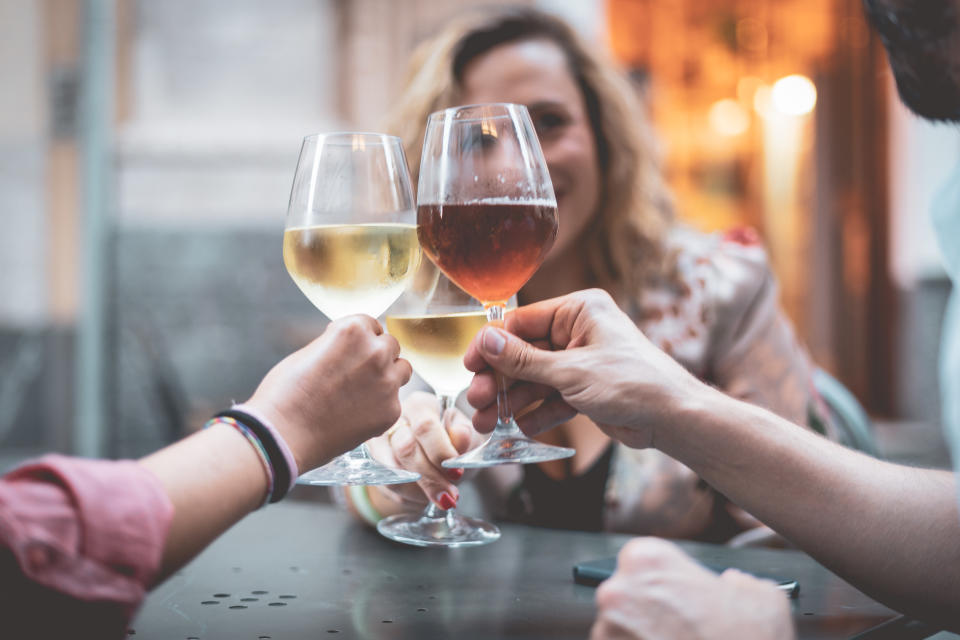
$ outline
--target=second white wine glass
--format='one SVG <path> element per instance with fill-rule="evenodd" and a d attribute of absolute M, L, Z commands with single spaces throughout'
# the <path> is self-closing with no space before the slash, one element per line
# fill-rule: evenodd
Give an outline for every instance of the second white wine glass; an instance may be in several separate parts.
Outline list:
<path fill-rule="evenodd" d="M 353 314 L 381 315 L 403 292 L 419 267 L 420 255 L 413 199 L 408 170 L 400 139 L 382 134 L 345 132 L 312 135 L 304 139 L 294 178 L 287 212 L 283 246 L 284 263 L 292 279 L 310 301 L 332 320 Z M 415 482 L 420 474 L 387 467 L 370 457 L 364 444 L 323 466 L 300 475 L 298 483 L 313 485 L 371 485 Z"/>
<path fill-rule="evenodd" d="M 441 421 L 445 429 L 455 410 L 456 399 L 470 384 L 473 374 L 464 367 L 463 359 L 473 338 L 487 324 L 487 315 L 482 304 L 451 282 L 428 260 L 423 260 L 414 286 L 386 313 L 386 328 L 400 343 L 402 356 L 408 360 L 417 374 L 432 387 L 440 402 Z M 419 546 L 461 547 L 488 544 L 500 538 L 500 531 L 494 524 L 458 513 L 455 508 L 443 510 L 431 502 L 422 513 L 407 513 L 390 516 L 380 521 L 377 527 L 381 535 L 398 542 Z"/>

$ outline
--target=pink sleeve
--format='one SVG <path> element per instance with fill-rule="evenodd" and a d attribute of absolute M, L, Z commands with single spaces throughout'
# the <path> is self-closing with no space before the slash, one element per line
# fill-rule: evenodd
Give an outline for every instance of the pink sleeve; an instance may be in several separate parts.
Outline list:
<path fill-rule="evenodd" d="M 114 637 L 122 633 L 157 575 L 173 508 L 158 479 L 136 462 L 87 460 L 50 455 L 21 466 L 0 479 L 0 592 L 15 594 L 12 626 L 36 630 L 38 624 L 54 625 L 58 629 L 70 629 L 73 624 L 93 625 Z M 5 613 L 0 621 L 5 627 L 11 622 Z"/>

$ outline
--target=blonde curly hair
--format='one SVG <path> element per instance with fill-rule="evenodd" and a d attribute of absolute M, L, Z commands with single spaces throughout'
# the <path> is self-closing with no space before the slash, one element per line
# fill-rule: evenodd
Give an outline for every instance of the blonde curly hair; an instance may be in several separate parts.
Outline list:
<path fill-rule="evenodd" d="M 613 63 L 591 50 L 567 23 L 558 18 L 534 9 L 519 8 L 467 15 L 452 22 L 414 51 L 402 93 L 386 118 L 385 130 L 402 138 L 415 185 L 418 179 L 420 158 L 427 117 L 432 112 L 459 104 L 464 70 L 472 60 L 500 45 L 539 39 L 554 43 L 564 52 L 571 74 L 583 95 L 596 146 L 601 177 L 600 200 L 595 217 L 581 237 L 591 273 L 597 284 L 610 292 L 623 305 L 635 307 L 646 284 L 663 281 L 669 262 L 664 239 L 673 221 L 672 201 L 659 165 L 653 132 L 630 81 Z"/>

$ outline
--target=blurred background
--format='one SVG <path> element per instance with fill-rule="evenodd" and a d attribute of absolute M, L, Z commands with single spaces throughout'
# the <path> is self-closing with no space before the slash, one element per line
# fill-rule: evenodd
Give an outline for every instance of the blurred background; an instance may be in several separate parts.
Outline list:
<path fill-rule="evenodd" d="M 0 468 L 43 450 L 112 457 L 141 455 L 201 425 L 212 412 L 248 395 L 273 363 L 320 331 L 326 322 L 298 291 L 282 268 L 281 239 L 286 203 L 302 136 L 325 129 L 375 129 L 399 87 L 409 52 L 448 18 L 471 6 L 496 4 L 467 0 L 0 0 L 0 384 Z M 875 418 L 882 449 L 902 461 L 946 464 L 938 429 L 937 351 L 942 313 L 949 289 L 927 221 L 931 200 L 957 159 L 960 142 L 954 128 L 925 124 L 907 114 L 897 101 L 881 47 L 863 20 L 860 0 L 530 0 L 523 2 L 559 14 L 628 69 L 656 124 L 681 218 L 706 231 L 749 225 L 762 233 L 781 283 L 783 304 L 820 365 L 845 382 Z"/>

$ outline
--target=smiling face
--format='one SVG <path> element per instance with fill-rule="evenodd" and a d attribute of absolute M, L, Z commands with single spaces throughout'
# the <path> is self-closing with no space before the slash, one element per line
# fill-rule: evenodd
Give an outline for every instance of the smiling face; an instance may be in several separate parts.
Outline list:
<path fill-rule="evenodd" d="M 545 157 L 558 202 L 559 232 L 556 242 L 547 259 L 562 255 L 573 245 L 595 214 L 599 203 L 600 176 L 596 145 L 582 94 L 569 71 L 565 55 L 558 46 L 547 40 L 532 40 L 500 45 L 472 60 L 464 69 L 460 99 L 463 104 L 490 102 L 508 102 L 522 104 L 528 107 Z"/>

